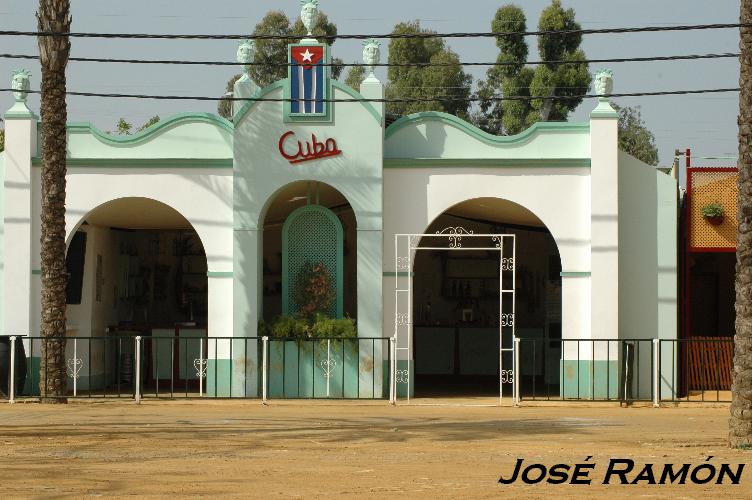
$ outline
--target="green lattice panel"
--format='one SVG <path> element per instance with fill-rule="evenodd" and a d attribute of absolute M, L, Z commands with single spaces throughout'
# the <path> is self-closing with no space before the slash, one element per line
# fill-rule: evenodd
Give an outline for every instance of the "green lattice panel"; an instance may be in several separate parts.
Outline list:
<path fill-rule="evenodd" d="M 326 313 L 332 317 L 343 317 L 343 231 L 341 223 L 334 213 L 320 205 L 308 205 L 295 210 L 287 219 L 283 228 L 283 315 L 296 314 L 300 308 L 298 303 L 297 277 L 306 264 L 323 263 L 332 274 L 332 286 L 336 299 Z"/>

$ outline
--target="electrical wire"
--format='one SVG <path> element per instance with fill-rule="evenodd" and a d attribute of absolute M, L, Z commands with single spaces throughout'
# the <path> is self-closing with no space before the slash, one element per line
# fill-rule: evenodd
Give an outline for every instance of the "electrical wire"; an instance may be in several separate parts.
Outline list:
<path fill-rule="evenodd" d="M 360 40 L 372 38 L 381 39 L 416 39 L 439 38 L 486 38 L 530 36 L 563 35 L 624 34 L 628 33 L 669 32 L 743 28 L 752 27 L 752 23 L 718 23 L 714 24 L 634 27 L 567 30 L 553 30 L 506 32 L 470 32 L 448 33 L 398 33 L 367 35 L 314 35 L 317 39 L 329 41 L 341 39 L 351 39 Z M 298 40 L 312 38 L 306 35 L 246 35 L 186 34 L 109 33 L 80 32 L 26 31 L 0 30 L 0 36 L 63 37 L 86 38 L 152 39 L 241 40 L 249 39 L 262 40 Z"/>
<path fill-rule="evenodd" d="M 426 98 L 395 98 L 373 99 L 368 98 L 338 99 L 323 99 L 318 101 L 331 103 L 366 102 L 389 103 L 438 102 L 467 102 L 490 101 L 522 101 L 545 100 L 571 100 L 597 98 L 612 98 L 675 95 L 685 95 L 739 92 L 740 88 L 729 88 L 666 91 L 601 94 L 590 94 L 567 96 L 496 96 L 484 97 L 470 96 L 466 98 L 454 96 L 437 96 Z M 289 102 L 298 101 L 288 98 L 261 98 L 257 99 L 247 98 L 196 96 L 157 95 L 108 93 L 69 91 L 66 95 L 73 96 L 115 98 L 125 98 L 159 100 L 225 101 L 264 102 Z M 18 92 L 18 90 L 7 88 L 0 88 L 0 92 Z M 41 94 L 40 90 L 29 90 L 24 92 L 35 94 Z"/>
<path fill-rule="evenodd" d="M 625 58 L 589 59 L 545 61 L 532 61 L 523 63 L 509 62 L 469 62 L 447 63 L 416 62 L 404 63 L 380 63 L 372 65 L 376 67 L 415 67 L 419 68 L 432 67 L 479 66 L 496 66 L 500 67 L 526 65 L 570 65 L 600 63 L 616 63 L 639 62 L 694 60 L 730 58 L 738 58 L 740 53 L 712 53 L 708 54 L 698 54 Z M 69 57 L 69 61 L 78 62 L 139 64 L 190 65 L 223 66 L 243 66 L 247 64 L 228 61 L 198 61 L 176 60 L 128 59 L 76 57 Z M 0 58 L 38 60 L 39 55 L 8 54 L 2 53 Z M 360 63 L 322 63 L 321 66 L 336 67 L 366 67 L 371 66 Z M 292 63 L 263 63 L 257 62 L 248 64 L 248 66 L 279 67 L 290 67 Z"/>

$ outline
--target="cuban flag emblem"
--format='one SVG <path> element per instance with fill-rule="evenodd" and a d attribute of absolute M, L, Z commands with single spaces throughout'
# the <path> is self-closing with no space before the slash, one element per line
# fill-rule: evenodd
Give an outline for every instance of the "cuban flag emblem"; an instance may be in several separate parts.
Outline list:
<path fill-rule="evenodd" d="M 290 82 L 291 114 L 322 114 L 326 112 L 324 99 L 325 95 L 326 76 L 325 67 L 325 47 L 321 45 L 294 45 L 290 46 L 291 53 Z"/>

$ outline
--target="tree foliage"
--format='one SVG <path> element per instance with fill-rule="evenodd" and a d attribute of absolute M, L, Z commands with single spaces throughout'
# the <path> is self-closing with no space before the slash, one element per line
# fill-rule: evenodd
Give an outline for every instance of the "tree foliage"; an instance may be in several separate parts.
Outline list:
<path fill-rule="evenodd" d="M 465 73 L 457 54 L 445 45 L 441 38 L 411 38 L 409 39 L 392 39 L 389 45 L 389 55 L 388 60 L 390 64 L 419 63 L 430 63 L 435 65 L 423 67 L 400 67 L 390 66 L 388 70 L 388 83 L 386 89 L 386 98 L 397 99 L 436 99 L 424 102 L 387 102 L 387 114 L 402 115 L 423 111 L 443 111 L 461 117 L 467 118 L 471 90 L 472 76 Z M 422 28 L 419 21 L 397 23 L 392 33 L 397 34 L 428 34 L 436 32 Z M 437 63 L 445 66 L 436 66 Z"/>
<path fill-rule="evenodd" d="M 308 33 L 299 16 L 293 24 L 284 12 L 277 10 L 268 12 L 264 17 L 255 27 L 252 35 L 270 35 L 281 38 L 256 40 L 255 64 L 250 67 L 249 76 L 259 87 L 265 87 L 288 76 L 288 61 L 287 48 L 288 44 L 296 42 L 295 38 L 284 38 L 291 35 L 302 36 Z M 314 37 L 332 36 L 337 34 L 337 25 L 329 21 L 326 14 L 319 12 L 313 30 Z M 221 100 L 218 105 L 218 114 L 228 119 L 232 119 L 232 102 L 228 100 Z M 338 79 L 343 69 L 341 58 L 332 60 L 331 74 L 332 78 Z M 242 75 L 237 73 L 227 83 L 226 92 L 232 92 L 235 83 Z M 336 39 L 331 38 L 326 41 L 331 46 Z"/>
<path fill-rule="evenodd" d="M 146 129 L 159 122 L 161 119 L 159 115 L 155 115 L 145 122 L 136 132 L 140 132 Z"/>
<path fill-rule="evenodd" d="M 361 83 L 362 83 L 366 76 L 366 70 L 364 66 L 360 65 L 361 66 L 351 66 L 348 72 L 347 76 L 345 80 L 345 84 L 354 89 L 359 91 Z"/>
<path fill-rule="evenodd" d="M 639 106 L 633 107 L 621 107 L 612 103 L 619 113 L 618 130 L 619 149 L 631 155 L 649 165 L 657 166 L 658 162 L 658 150 L 655 143 L 655 138 L 652 132 L 648 130 L 641 116 L 641 110 Z"/>
<path fill-rule="evenodd" d="M 591 80 L 588 64 L 584 63 L 560 65 L 556 64 L 544 64 L 531 68 L 525 66 L 528 58 L 528 47 L 523 35 L 497 37 L 498 62 L 514 64 L 503 66 L 496 66 L 489 69 L 485 80 L 479 82 L 480 112 L 473 116 L 474 122 L 483 129 L 496 134 L 516 134 L 538 121 L 564 121 L 573 110 L 582 102 L 582 98 L 573 97 L 587 93 Z M 580 48 L 583 36 L 578 33 L 557 33 L 538 36 L 538 50 L 541 60 L 547 62 L 585 59 L 585 54 Z M 563 9 L 560 0 L 552 0 L 552 4 L 542 11 L 538 25 L 539 31 L 573 31 L 581 29 L 573 9 Z M 505 5 L 498 10 L 492 22 L 492 30 L 496 32 L 527 32 L 526 17 L 522 9 L 515 5 Z M 510 101 L 493 101 L 492 96 L 507 96 L 540 97 L 541 99 Z M 565 99 L 550 99 L 553 95 Z"/>
<path fill-rule="evenodd" d="M 5 131 L 4 129 L 0 129 L 0 152 L 4 151 Z"/>
<path fill-rule="evenodd" d="M 116 125 L 116 129 L 114 133 L 118 135 L 131 135 L 133 127 L 132 124 L 121 117 L 118 121 Z M 140 132 L 153 125 L 160 121 L 160 115 L 155 115 L 144 123 L 143 125 L 136 130 L 136 132 Z"/>

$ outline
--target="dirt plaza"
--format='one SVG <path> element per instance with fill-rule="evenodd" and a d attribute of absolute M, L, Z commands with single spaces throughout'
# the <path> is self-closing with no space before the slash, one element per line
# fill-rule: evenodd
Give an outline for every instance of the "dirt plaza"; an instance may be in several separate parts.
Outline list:
<path fill-rule="evenodd" d="M 740 484 L 602 485 L 603 473 L 612 457 L 633 459 L 636 464 L 703 464 L 709 455 L 716 466 L 749 462 L 752 452 L 728 449 L 726 442 L 728 408 L 723 406 L 641 407 L 621 408 L 615 405 L 530 406 L 521 408 L 478 406 L 494 400 L 418 400 L 414 405 L 393 407 L 383 402 L 274 402 L 266 407 L 255 401 L 145 401 L 139 407 L 129 401 L 75 401 L 66 406 L 44 406 L 36 403 L 0 404 L 0 468 L 3 472 L 3 498 L 104 496 L 108 497 L 229 496 L 265 498 L 388 498 L 579 498 L 644 496 L 651 497 L 702 498 L 710 495 L 737 498 L 752 498 L 752 470 L 745 470 Z M 547 465 L 583 463 L 590 454 L 596 467 L 591 485 L 498 484 L 499 476 L 510 476 L 518 459 Z"/>

